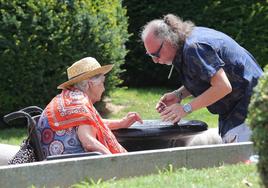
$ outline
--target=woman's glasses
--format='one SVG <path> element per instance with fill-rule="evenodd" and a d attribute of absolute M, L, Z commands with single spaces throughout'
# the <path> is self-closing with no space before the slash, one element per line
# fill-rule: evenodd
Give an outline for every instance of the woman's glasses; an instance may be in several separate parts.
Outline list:
<path fill-rule="evenodd" d="M 160 58 L 160 53 L 164 43 L 164 41 L 163 41 L 160 46 L 158 50 L 156 52 L 152 53 L 146 52 L 146 54 L 152 58 Z"/>

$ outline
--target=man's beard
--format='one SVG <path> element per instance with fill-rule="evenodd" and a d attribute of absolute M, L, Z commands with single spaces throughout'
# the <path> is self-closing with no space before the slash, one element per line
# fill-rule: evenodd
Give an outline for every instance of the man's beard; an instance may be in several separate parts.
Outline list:
<path fill-rule="evenodd" d="M 172 61 L 168 61 L 167 63 L 166 61 L 166 65 L 171 66 L 172 65 Z"/>

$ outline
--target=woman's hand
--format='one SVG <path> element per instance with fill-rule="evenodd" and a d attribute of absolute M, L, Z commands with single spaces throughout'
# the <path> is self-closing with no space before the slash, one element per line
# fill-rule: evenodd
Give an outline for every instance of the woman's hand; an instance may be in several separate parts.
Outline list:
<path fill-rule="evenodd" d="M 142 124 L 143 122 L 139 114 L 135 112 L 128 112 L 128 113 L 121 121 L 121 126 L 119 127 L 123 128 L 127 128 L 130 127 L 133 123 L 138 122 L 140 122 Z"/>
<path fill-rule="evenodd" d="M 181 102 L 181 98 L 178 98 L 174 92 L 170 92 L 165 94 L 160 98 L 160 99 L 156 106 L 156 110 L 160 113 L 164 111 L 166 107 L 167 107 L 174 104 L 179 103 Z"/>
<path fill-rule="evenodd" d="M 161 112 L 161 117 L 163 121 L 171 121 L 172 123 L 176 123 L 180 121 L 180 119 L 186 116 L 188 114 L 183 110 L 183 106 L 181 104 L 177 103 L 175 104 L 174 104 L 165 108 L 166 109 Z"/>

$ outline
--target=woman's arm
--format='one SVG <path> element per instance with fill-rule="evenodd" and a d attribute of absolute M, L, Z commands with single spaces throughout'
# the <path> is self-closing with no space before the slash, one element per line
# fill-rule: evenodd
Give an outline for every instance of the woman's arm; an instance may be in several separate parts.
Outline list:
<path fill-rule="evenodd" d="M 115 119 L 117 120 L 102 119 L 105 125 L 106 124 L 111 130 L 115 130 L 118 129 L 123 128 L 122 123 L 123 125 L 122 120 L 119 120 Z"/>
<path fill-rule="evenodd" d="M 82 125 L 80 126 L 79 126 L 77 131 L 78 137 L 83 147 L 86 151 L 97 151 L 104 154 L 111 154 L 111 152 L 102 144 L 96 139 L 96 130 L 94 127 L 87 125 Z"/>
<path fill-rule="evenodd" d="M 112 130 L 114 130 L 122 128 L 127 128 L 131 126 L 131 125 L 137 121 L 141 123 L 143 123 L 143 122 L 139 114 L 135 112 L 129 112 L 125 117 L 119 120 L 112 120 L 106 119 L 102 119 L 105 124 Z"/>

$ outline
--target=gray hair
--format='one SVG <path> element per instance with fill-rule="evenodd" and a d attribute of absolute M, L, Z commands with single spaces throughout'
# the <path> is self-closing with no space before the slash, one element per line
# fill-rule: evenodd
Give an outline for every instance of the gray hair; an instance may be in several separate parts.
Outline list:
<path fill-rule="evenodd" d="M 83 80 L 79 82 L 74 84 L 74 87 L 84 92 L 86 92 L 87 91 L 89 87 L 88 84 L 88 78 L 87 80 Z"/>
<path fill-rule="evenodd" d="M 95 75 L 95 76 L 85 80 L 83 80 L 79 82 L 74 84 L 74 87 L 84 92 L 85 92 L 87 91 L 89 87 L 88 83 L 89 81 L 96 82 L 100 82 L 102 78 L 102 76 L 101 78 L 102 74 L 97 74 L 99 75 Z"/>
<path fill-rule="evenodd" d="M 149 22 L 143 27 L 141 34 L 142 41 L 144 41 L 148 34 L 152 31 L 155 37 L 161 40 L 164 40 L 170 42 L 173 46 L 177 48 L 181 47 L 184 43 L 186 38 L 190 35 L 192 31 L 195 26 L 193 22 L 189 21 L 183 21 L 181 18 L 176 16 L 172 14 L 166 14 L 163 19 L 156 19 Z"/>

